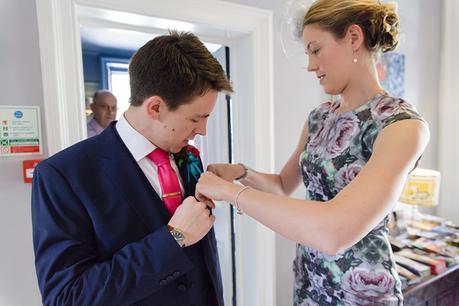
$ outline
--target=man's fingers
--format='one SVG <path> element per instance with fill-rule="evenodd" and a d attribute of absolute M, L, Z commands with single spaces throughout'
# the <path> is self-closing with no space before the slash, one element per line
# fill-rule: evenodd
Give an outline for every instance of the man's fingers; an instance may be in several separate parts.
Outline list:
<path fill-rule="evenodd" d="M 198 201 L 203 202 L 207 200 L 207 198 L 202 194 L 198 191 L 196 190 L 195 196 Z"/>
<path fill-rule="evenodd" d="M 214 215 L 210 215 L 209 218 L 212 225 L 215 223 L 216 217 Z"/>
<path fill-rule="evenodd" d="M 196 200 L 193 196 L 189 196 L 183 200 L 182 204 L 184 203 L 188 203 L 188 202 L 192 203 L 197 201 Z"/>
<path fill-rule="evenodd" d="M 203 201 L 207 206 L 208 207 L 212 209 L 214 209 L 216 207 L 214 202 L 211 200 L 207 198 L 204 200 Z"/>
<path fill-rule="evenodd" d="M 201 205 L 206 205 L 203 207 L 207 208 L 211 208 L 211 209 L 215 208 L 215 203 L 210 199 L 206 197 L 198 192 L 196 194 L 196 198 Z"/>
<path fill-rule="evenodd" d="M 204 202 L 200 201 L 199 201 L 194 204 L 198 206 L 200 210 L 203 210 L 207 208 L 207 206 Z"/>

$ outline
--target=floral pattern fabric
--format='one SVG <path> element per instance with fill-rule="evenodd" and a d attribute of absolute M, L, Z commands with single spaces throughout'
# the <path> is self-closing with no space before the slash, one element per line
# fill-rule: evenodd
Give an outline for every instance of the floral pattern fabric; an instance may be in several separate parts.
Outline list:
<path fill-rule="evenodd" d="M 318 201 L 327 201 L 332 199 L 357 176 L 371 156 L 373 144 L 379 132 L 391 123 L 406 119 L 422 119 L 411 105 L 401 99 L 391 97 L 386 94 L 381 93 L 365 104 L 350 112 L 336 112 L 339 102 L 326 102 L 311 113 L 308 120 L 309 128 L 308 139 L 300 160 L 307 199 Z M 374 229 L 355 245 L 341 253 L 334 256 L 327 255 L 317 250 L 298 244 L 294 266 L 295 279 L 294 290 L 294 306 L 319 305 L 402 305 L 401 284 L 396 271 L 392 251 L 388 240 L 387 215 Z"/>

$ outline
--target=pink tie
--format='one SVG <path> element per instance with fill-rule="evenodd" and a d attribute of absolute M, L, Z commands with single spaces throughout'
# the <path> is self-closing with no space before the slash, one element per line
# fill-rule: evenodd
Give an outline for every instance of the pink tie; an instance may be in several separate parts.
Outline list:
<path fill-rule="evenodd" d="M 170 161 L 169 153 L 159 148 L 158 148 L 153 151 L 146 156 L 153 161 L 158 168 L 158 175 L 161 187 L 162 193 L 162 197 L 166 207 L 173 216 L 177 208 L 182 202 L 182 198 L 180 186 L 178 178 L 176 173 L 172 167 Z"/>

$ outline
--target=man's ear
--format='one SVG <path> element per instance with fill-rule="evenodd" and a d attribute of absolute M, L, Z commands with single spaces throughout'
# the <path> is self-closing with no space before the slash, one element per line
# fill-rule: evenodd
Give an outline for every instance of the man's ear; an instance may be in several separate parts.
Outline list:
<path fill-rule="evenodd" d="M 164 100 L 159 96 L 155 95 L 148 98 L 143 103 L 147 113 L 152 119 L 158 120 L 160 117 L 160 115 L 164 108 L 168 108 Z"/>
<path fill-rule="evenodd" d="M 352 46 L 353 52 L 357 52 L 361 47 L 364 42 L 364 34 L 362 29 L 359 25 L 355 24 L 351 24 L 348 28 L 347 30 L 346 37 L 351 40 L 350 41 Z"/>

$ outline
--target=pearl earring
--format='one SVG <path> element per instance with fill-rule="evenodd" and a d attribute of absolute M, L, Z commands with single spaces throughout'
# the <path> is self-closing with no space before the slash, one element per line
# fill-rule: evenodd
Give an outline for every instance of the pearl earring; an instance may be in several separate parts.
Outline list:
<path fill-rule="evenodd" d="M 357 58 L 353 58 L 353 63 L 357 63 L 358 62 Z"/>

